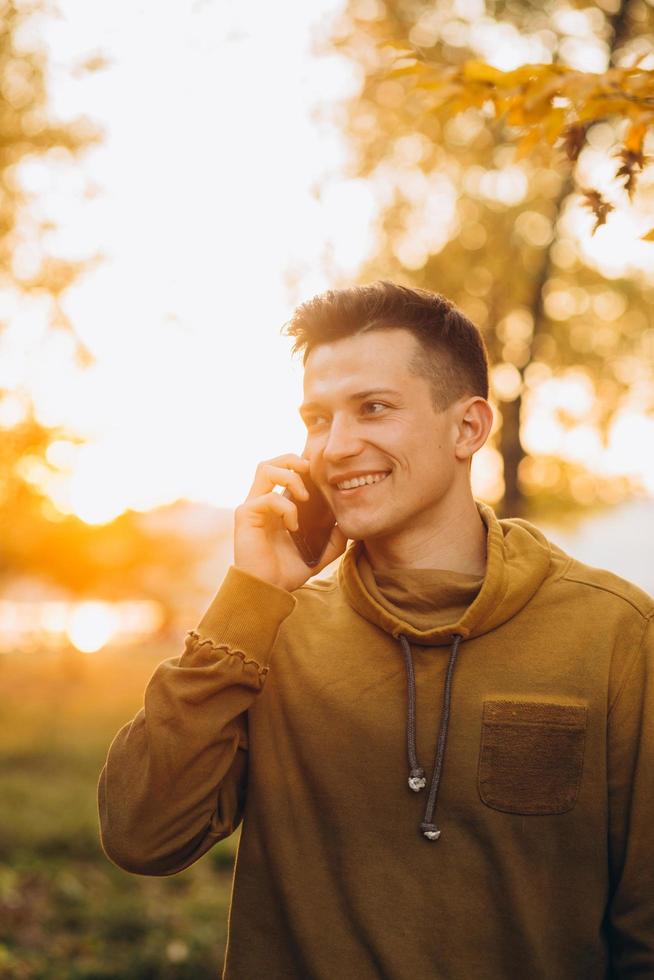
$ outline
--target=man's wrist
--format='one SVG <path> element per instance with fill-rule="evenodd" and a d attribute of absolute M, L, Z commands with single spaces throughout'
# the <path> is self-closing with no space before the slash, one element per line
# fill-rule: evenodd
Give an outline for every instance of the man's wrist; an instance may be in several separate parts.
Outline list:
<path fill-rule="evenodd" d="M 297 600 L 287 591 L 235 566 L 231 565 L 217 594 L 199 623 L 197 632 L 202 639 L 209 639 L 215 644 L 233 650 L 241 650 L 262 664 L 267 662 L 281 624 L 293 610 Z"/>

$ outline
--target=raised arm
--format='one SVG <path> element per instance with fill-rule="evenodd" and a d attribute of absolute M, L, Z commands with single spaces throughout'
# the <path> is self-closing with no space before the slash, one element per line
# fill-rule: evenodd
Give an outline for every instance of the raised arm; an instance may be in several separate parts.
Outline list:
<path fill-rule="evenodd" d="M 116 734 L 100 777 L 98 797 L 102 844 L 109 858 L 127 871 L 152 875 L 172 874 L 192 864 L 214 844 L 234 831 L 242 817 L 247 781 L 247 709 L 263 689 L 278 628 L 294 606 L 295 599 L 288 593 L 233 567 L 196 631 L 189 634 L 183 656 L 159 664 L 146 689 L 143 709 Z"/>
<path fill-rule="evenodd" d="M 146 688 L 143 710 L 115 736 L 99 780 L 98 797 L 102 844 L 108 856 L 127 871 L 161 876 L 184 869 L 236 828 L 242 816 L 247 786 L 247 710 L 264 688 L 279 627 L 295 606 L 292 592 L 344 550 L 346 539 L 336 527 L 320 564 L 312 569 L 303 563 L 288 533 L 297 527 L 296 504 L 274 491 L 275 486 L 289 486 L 297 497 L 307 496 L 299 473 L 308 471 L 307 460 L 291 454 L 260 464 L 247 500 L 235 512 L 235 564 L 196 631 L 189 635 L 183 656 L 160 664 Z"/>

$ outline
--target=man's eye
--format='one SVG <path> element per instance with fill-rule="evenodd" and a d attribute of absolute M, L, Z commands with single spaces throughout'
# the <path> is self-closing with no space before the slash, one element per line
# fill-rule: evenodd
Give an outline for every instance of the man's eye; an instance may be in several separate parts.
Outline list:
<path fill-rule="evenodd" d="M 325 416 L 315 415 L 305 417 L 305 424 L 308 429 L 315 427 L 326 422 L 327 421 Z"/>
<path fill-rule="evenodd" d="M 379 402 L 369 402 L 364 404 L 363 409 L 370 414 L 378 414 L 382 411 L 388 407 L 385 403 Z"/>

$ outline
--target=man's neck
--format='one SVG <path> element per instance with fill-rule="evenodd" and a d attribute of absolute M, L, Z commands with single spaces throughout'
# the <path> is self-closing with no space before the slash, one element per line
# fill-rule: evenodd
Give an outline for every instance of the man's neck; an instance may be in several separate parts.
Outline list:
<path fill-rule="evenodd" d="M 444 501 L 444 509 L 428 527 L 414 526 L 391 537 L 363 541 L 372 569 L 378 571 L 403 568 L 435 568 L 481 576 L 486 572 L 486 547 L 487 531 L 473 498 L 469 496 L 463 506 L 460 500 L 450 506 Z"/>

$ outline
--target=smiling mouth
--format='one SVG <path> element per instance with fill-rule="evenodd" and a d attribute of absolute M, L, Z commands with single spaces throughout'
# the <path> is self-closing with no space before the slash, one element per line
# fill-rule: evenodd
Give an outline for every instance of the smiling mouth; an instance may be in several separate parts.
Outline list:
<path fill-rule="evenodd" d="M 341 492 L 348 492 L 379 483 L 383 481 L 390 473 L 375 473 L 367 474 L 342 481 L 336 484 L 337 489 Z"/>

